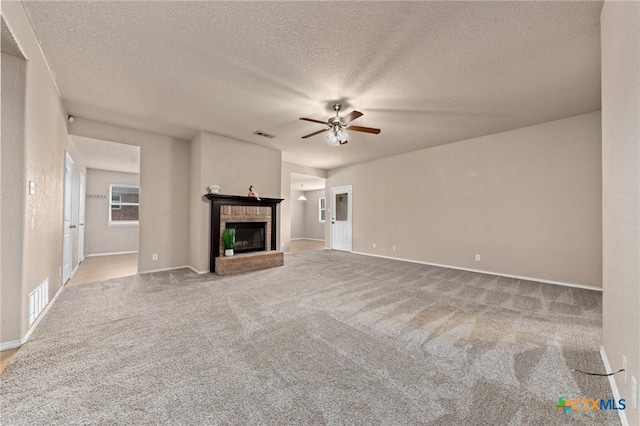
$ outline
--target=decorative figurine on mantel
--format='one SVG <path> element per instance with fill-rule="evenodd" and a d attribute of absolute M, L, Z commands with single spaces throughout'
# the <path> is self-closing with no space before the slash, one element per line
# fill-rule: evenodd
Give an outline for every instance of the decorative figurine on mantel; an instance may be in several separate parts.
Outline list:
<path fill-rule="evenodd" d="M 256 200 L 260 201 L 260 199 L 259 195 L 253 186 L 251 185 L 249 188 L 249 190 L 248 197 L 252 197 L 258 199 Z"/>
<path fill-rule="evenodd" d="M 220 186 L 216 184 L 214 184 L 209 186 L 208 187 L 209 193 L 212 194 L 216 194 L 219 192 L 220 188 Z"/>

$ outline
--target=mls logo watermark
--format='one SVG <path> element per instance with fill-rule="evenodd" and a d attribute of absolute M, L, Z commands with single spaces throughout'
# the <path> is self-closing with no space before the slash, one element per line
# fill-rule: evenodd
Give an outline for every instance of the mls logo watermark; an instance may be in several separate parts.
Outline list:
<path fill-rule="evenodd" d="M 607 410 L 612 411 L 621 410 L 619 411 L 625 410 L 626 406 L 625 399 L 620 399 L 616 401 L 615 399 L 604 399 L 578 398 L 570 400 L 565 400 L 564 397 L 559 397 L 555 408 L 565 414 L 572 410 L 579 411 L 594 411 Z"/>

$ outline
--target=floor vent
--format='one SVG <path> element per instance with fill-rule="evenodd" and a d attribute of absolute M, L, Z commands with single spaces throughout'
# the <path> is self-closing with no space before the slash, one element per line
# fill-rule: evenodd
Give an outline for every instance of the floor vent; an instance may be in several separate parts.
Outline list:
<path fill-rule="evenodd" d="M 35 322 L 44 309 L 47 305 L 49 301 L 49 282 L 48 278 L 33 291 L 29 294 L 29 305 L 28 326 L 31 327 Z"/>

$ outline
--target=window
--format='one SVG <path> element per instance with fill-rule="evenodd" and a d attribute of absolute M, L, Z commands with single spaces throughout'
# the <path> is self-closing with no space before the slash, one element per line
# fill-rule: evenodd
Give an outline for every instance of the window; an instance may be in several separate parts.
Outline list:
<path fill-rule="evenodd" d="M 319 222 L 323 223 L 324 221 L 325 223 L 326 211 L 326 201 L 325 197 L 320 197 L 319 200 Z"/>
<path fill-rule="evenodd" d="M 137 225 L 139 218 L 139 187 L 133 185 L 115 184 L 111 184 L 109 198 L 109 226 L 128 225 Z"/>
<path fill-rule="evenodd" d="M 111 209 L 114 210 L 121 210 L 121 195 L 119 194 L 112 194 L 111 199 L 111 205 L 112 203 Z"/>

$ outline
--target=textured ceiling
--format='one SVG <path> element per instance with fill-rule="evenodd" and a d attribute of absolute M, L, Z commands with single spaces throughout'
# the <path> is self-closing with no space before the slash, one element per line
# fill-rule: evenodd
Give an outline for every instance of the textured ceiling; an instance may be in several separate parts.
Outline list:
<path fill-rule="evenodd" d="M 323 168 L 332 168 L 360 161 L 392 155 L 599 110 L 600 106 L 600 73 L 599 18 L 602 2 L 157 2 L 23 2 L 54 74 L 69 114 L 188 139 L 201 130 L 280 149 L 285 161 Z M 301 136 L 320 129 L 322 125 L 298 121 L 303 116 L 324 120 L 331 115 L 330 106 L 336 99 L 366 114 L 353 124 L 382 128 L 381 135 L 353 133 L 348 144 L 335 150 L 320 135 L 302 141 Z M 257 129 L 277 136 L 268 140 L 252 134 Z"/>
<path fill-rule="evenodd" d="M 132 173 L 140 173 L 140 147 L 83 137 L 77 136 L 70 136 L 84 161 L 87 168 Z"/>
<path fill-rule="evenodd" d="M 0 17 L 1 49 L 2 53 L 24 59 L 22 52 L 5 21 L 4 17 Z"/>

